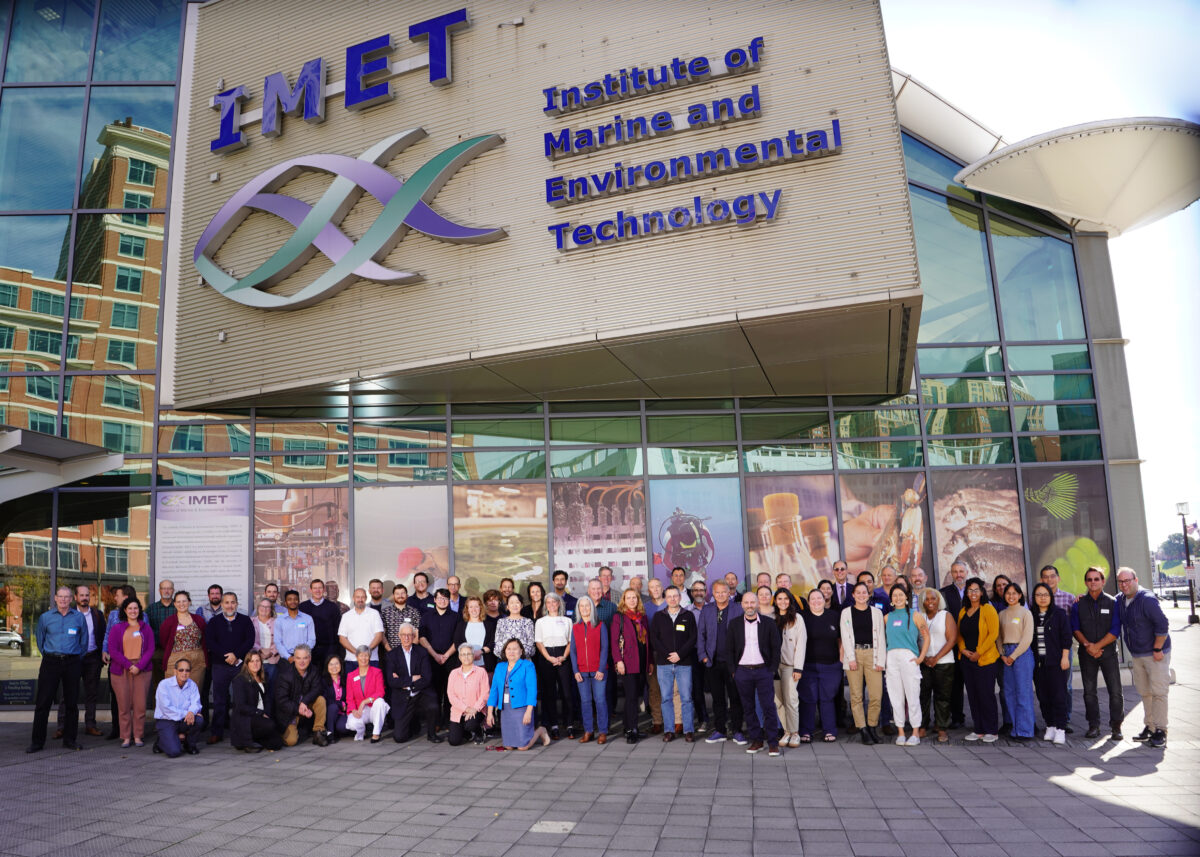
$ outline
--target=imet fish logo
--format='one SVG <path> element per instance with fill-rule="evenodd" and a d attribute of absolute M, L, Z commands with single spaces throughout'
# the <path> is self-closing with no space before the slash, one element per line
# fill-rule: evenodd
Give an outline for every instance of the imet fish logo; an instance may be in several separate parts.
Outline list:
<path fill-rule="evenodd" d="M 1067 520 L 1075 515 L 1077 507 L 1076 501 L 1078 490 L 1078 477 L 1073 472 L 1063 472 L 1055 475 L 1046 485 L 1039 489 L 1025 488 L 1025 496 L 1027 501 L 1043 506 L 1049 514 L 1060 520 Z"/>
<path fill-rule="evenodd" d="M 457 244 L 488 243 L 507 236 L 503 228 L 474 228 L 458 224 L 435 212 L 429 205 L 449 179 L 465 164 L 505 141 L 498 133 L 466 139 L 434 156 L 403 181 L 382 168 L 397 154 L 428 135 L 420 126 L 385 138 L 355 158 L 336 154 L 316 154 L 290 159 L 265 170 L 238 190 L 221 208 L 206 227 L 195 248 L 193 262 L 205 281 L 226 297 L 245 305 L 265 309 L 295 309 L 311 306 L 341 291 L 358 278 L 385 284 L 403 284 L 421 279 L 420 273 L 388 269 L 380 263 L 411 228 L 436 239 Z M 286 242 L 258 267 L 239 278 L 218 267 L 213 257 L 244 220 L 255 210 L 277 215 L 296 228 Z M 381 213 L 356 243 L 340 229 L 340 224 L 365 191 L 384 205 Z M 333 182 L 314 206 L 276 191 L 309 170 L 334 175 Z M 289 297 L 265 291 L 296 272 L 319 251 L 334 264 L 316 280 Z"/>

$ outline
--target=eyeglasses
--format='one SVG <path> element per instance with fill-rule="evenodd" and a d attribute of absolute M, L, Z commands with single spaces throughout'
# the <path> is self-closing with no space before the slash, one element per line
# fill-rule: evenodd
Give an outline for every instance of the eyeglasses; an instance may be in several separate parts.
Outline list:
<path fill-rule="evenodd" d="M 1084 582 L 1100 582 L 1104 579 L 1101 577 L 1087 577 Z"/>
<path fill-rule="evenodd" d="M 176 668 L 176 672 L 182 672 L 180 673 L 188 672 L 192 671 L 188 668 Z"/>

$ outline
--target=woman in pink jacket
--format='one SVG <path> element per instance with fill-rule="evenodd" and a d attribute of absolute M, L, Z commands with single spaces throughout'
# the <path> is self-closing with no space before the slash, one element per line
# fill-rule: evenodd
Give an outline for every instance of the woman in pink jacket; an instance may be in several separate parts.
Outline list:
<path fill-rule="evenodd" d="M 484 719 L 489 691 L 489 682 L 485 669 L 474 664 L 474 650 L 470 643 L 463 642 L 457 649 L 462 667 L 453 671 L 448 678 L 447 695 L 450 705 L 450 718 L 448 742 L 452 747 L 465 744 L 469 735 L 474 744 L 484 744 Z"/>
<path fill-rule="evenodd" d="M 347 727 L 355 732 L 354 741 L 363 741 L 367 723 L 372 725 L 371 743 L 378 743 L 381 737 L 384 721 L 390 706 L 385 700 L 385 691 L 383 675 L 380 669 L 370 665 L 370 649 L 363 644 L 356 649 L 357 667 L 346 676 L 347 700 Z"/>
<path fill-rule="evenodd" d="M 122 621 L 114 622 L 107 635 L 108 649 L 110 657 L 110 677 L 117 700 L 120 734 L 123 748 L 144 746 L 143 738 L 148 690 L 151 679 L 151 660 L 155 648 L 153 630 L 143 617 L 140 601 L 135 597 L 128 599 L 121 607 Z"/>

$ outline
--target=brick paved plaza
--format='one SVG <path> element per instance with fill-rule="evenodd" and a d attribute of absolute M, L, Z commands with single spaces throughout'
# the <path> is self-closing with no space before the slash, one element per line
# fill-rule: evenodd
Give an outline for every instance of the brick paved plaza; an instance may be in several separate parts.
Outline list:
<path fill-rule="evenodd" d="M 951 746 L 867 747 L 848 740 L 785 751 L 783 758 L 752 757 L 731 742 L 715 746 L 648 740 L 632 748 L 620 739 L 603 747 L 566 742 L 525 753 L 496 753 L 469 746 L 340 743 L 324 750 L 311 745 L 253 756 L 236 753 L 226 744 L 174 760 L 85 736 L 85 752 L 64 752 L 52 741 L 41 754 L 27 756 L 28 724 L 0 723 L 0 756 L 7 796 L 0 826 L 0 854 L 196 857 L 203 855 L 523 855 L 792 855 L 878 857 L 1085 857 L 1200 854 L 1200 692 L 1200 626 L 1187 627 L 1185 610 L 1168 610 L 1175 649 L 1169 746 L 1158 752 L 1128 740 L 1141 727 L 1128 687 L 1125 742 L 1082 741 L 1082 700 L 1077 682 L 1073 738 L 1067 746 L 965 745 L 960 734 Z"/>

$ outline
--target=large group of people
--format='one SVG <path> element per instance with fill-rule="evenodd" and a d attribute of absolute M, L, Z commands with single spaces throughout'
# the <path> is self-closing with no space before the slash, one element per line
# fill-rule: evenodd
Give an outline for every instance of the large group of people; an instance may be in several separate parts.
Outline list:
<path fill-rule="evenodd" d="M 1118 598 L 1105 593 L 1105 570 L 1088 568 L 1081 598 L 1062 591 L 1053 565 L 1043 569 L 1028 598 L 1021 584 L 999 575 L 991 588 L 956 561 L 947 587 L 931 588 L 884 567 L 878 585 L 869 571 L 850 579 L 845 562 L 836 562 L 831 579 L 802 594 L 786 574 L 760 577 L 739 593 L 736 574 L 684 587 L 685 569 L 673 569 L 670 583 L 633 578 L 619 591 L 611 569 L 603 566 L 578 598 L 569 592 L 567 573 L 555 571 L 550 592 L 534 581 L 520 594 L 511 578 L 481 594 L 462 593 L 456 576 L 432 592 L 425 573 L 415 575 L 413 592 L 398 582 L 386 601 L 382 580 L 354 591 L 349 606 L 331 599 L 322 580 L 311 580 L 307 599 L 270 583 L 246 616 L 235 593 L 213 585 L 196 611 L 189 593 L 161 580 L 158 600 L 145 609 L 131 587 L 120 587 L 109 616 L 92 607 L 89 587 L 60 587 L 35 629 L 42 658 L 30 753 L 46 743 L 48 714 L 61 684 L 60 729 L 64 747 L 78 747 L 78 687 L 83 677 L 85 730 L 98 737 L 95 712 L 101 665 L 108 664 L 114 706 L 111 737 L 126 747 L 144 747 L 147 709 L 153 710 L 154 751 L 174 757 L 229 739 L 235 749 L 253 754 L 309 741 L 323 748 L 344 738 L 379 743 L 387 732 L 400 744 L 423 734 L 429 742 L 523 750 L 564 738 L 606 744 L 617 716 L 629 745 L 659 734 L 663 742 L 732 742 L 754 753 L 835 740 L 848 727 L 863 744 L 881 744 L 880 730 L 906 748 L 934 735 L 942 744 L 972 716 L 965 741 L 1034 740 L 1039 710 L 1047 742 L 1063 744 L 1070 728 L 1072 655 L 1077 644 L 1089 740 L 1101 737 L 1098 679 L 1107 686 L 1109 735 L 1119 741 L 1125 711 L 1116 643 L 1123 639 L 1144 709 L 1144 730 L 1134 738 L 1159 748 L 1166 744 L 1170 636 L 1162 609 L 1129 568 L 1117 569 Z M 638 723 L 643 710 L 649 715 L 649 733 Z"/>

